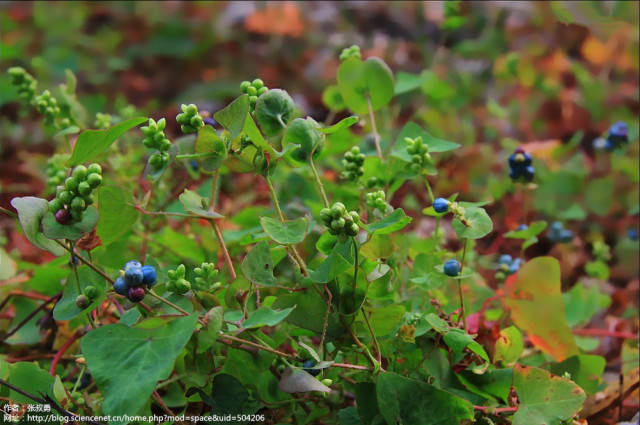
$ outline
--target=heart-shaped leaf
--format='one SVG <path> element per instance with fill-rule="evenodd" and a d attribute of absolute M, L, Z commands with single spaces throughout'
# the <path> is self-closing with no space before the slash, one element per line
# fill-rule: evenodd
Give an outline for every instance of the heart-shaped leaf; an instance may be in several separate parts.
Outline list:
<path fill-rule="evenodd" d="M 203 158 L 202 164 L 204 171 L 213 171 L 219 168 L 227 156 L 227 150 L 225 142 L 220 137 L 214 128 L 208 125 L 205 125 L 198 130 L 198 132 L 195 144 L 195 152 L 199 154 L 211 154 Z"/>
<path fill-rule="evenodd" d="M 457 218 L 452 221 L 452 227 L 456 232 L 459 238 L 478 239 L 485 236 L 493 230 L 493 224 L 491 219 L 483 208 L 475 207 L 470 207 L 465 209 L 464 216 L 468 225 L 465 224 Z"/>
<path fill-rule="evenodd" d="M 308 220 L 305 216 L 295 220 L 282 222 L 268 217 L 260 217 L 260 223 L 265 232 L 270 238 L 279 243 L 285 245 L 290 245 L 299 243 L 303 241 L 307 233 L 308 225 Z"/>
<path fill-rule="evenodd" d="M 275 326 L 283 320 L 294 310 L 296 306 L 281 310 L 275 310 L 264 306 L 251 313 L 247 319 L 241 324 L 245 328 L 259 328 L 265 326 Z"/>
<path fill-rule="evenodd" d="M 78 281 L 76 281 L 75 273 L 71 272 L 65 285 L 62 298 L 56 304 L 53 312 L 55 320 L 69 320 L 74 318 L 84 312 L 89 312 L 96 308 L 105 298 L 106 289 L 104 279 L 96 273 L 87 267 L 83 266 L 78 268 Z M 81 291 L 91 285 L 96 289 L 97 295 L 90 304 L 84 309 L 80 309 L 76 303 L 76 298 L 79 294 L 78 289 L 79 285 Z"/>
<path fill-rule="evenodd" d="M 136 222 L 139 213 L 130 203 L 133 198 L 127 188 L 112 186 L 105 186 L 100 189 L 99 196 L 99 213 L 100 219 L 97 228 L 97 233 L 105 246 L 117 240 L 129 232 Z"/>
<path fill-rule="evenodd" d="M 89 206 L 83 213 L 82 219 L 80 222 L 64 225 L 57 222 L 53 213 L 47 211 L 42 220 L 42 226 L 44 235 L 51 239 L 60 239 L 77 240 L 87 233 L 94 229 L 98 221 L 98 210 L 93 206 Z"/>
<path fill-rule="evenodd" d="M 232 138 L 237 137 L 243 129 L 245 122 L 250 107 L 248 95 L 243 94 L 223 109 L 215 113 L 214 116 L 215 120 L 228 130 Z"/>
<path fill-rule="evenodd" d="M 263 241 L 255 245 L 253 249 L 246 255 L 241 265 L 241 269 L 246 278 L 252 282 L 260 285 L 271 286 L 278 284 L 273 274 L 273 259 L 268 244 Z"/>
<path fill-rule="evenodd" d="M 81 341 L 82 352 L 85 357 L 90 371 L 104 399 L 102 409 L 106 415 L 135 415 L 144 406 L 154 390 L 158 381 L 168 378 L 173 368 L 176 359 L 192 335 L 197 319 L 196 314 L 166 322 L 161 326 L 150 329 L 132 328 L 122 324 L 113 324 L 100 327 L 86 334 Z M 112 422 L 112 424 L 126 424 L 126 421 Z"/>
<path fill-rule="evenodd" d="M 380 58 L 372 57 L 364 61 L 357 58 L 350 58 L 343 61 L 338 69 L 337 76 L 338 86 L 340 93 L 349 109 L 359 114 L 367 114 L 369 110 L 368 104 L 370 100 L 373 111 L 377 110 L 387 105 L 393 96 L 394 92 L 394 85 L 393 74 L 387 65 Z"/>
<path fill-rule="evenodd" d="M 375 233 L 378 235 L 388 234 L 402 229 L 408 225 L 412 221 L 411 217 L 407 216 L 402 208 L 397 208 L 392 213 L 378 221 L 368 224 L 367 228 L 370 233 Z"/>
<path fill-rule="evenodd" d="M 89 161 L 108 149 L 116 140 L 129 130 L 147 121 L 146 117 L 136 117 L 124 121 L 106 130 L 87 130 L 81 133 L 76 141 L 70 161 L 71 166 L 77 165 Z"/>
<path fill-rule="evenodd" d="M 28 240 L 41 249 L 46 250 L 57 256 L 61 255 L 66 251 L 55 242 L 45 237 L 41 230 L 41 223 L 42 219 L 49 211 L 48 202 L 44 199 L 29 196 L 14 198 L 11 201 L 11 205 L 17 210 L 20 223 L 24 233 Z"/>

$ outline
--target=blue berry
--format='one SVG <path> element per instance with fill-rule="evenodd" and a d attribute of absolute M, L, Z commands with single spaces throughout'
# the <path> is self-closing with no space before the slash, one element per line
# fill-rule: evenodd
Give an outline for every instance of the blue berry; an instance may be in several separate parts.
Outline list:
<path fill-rule="evenodd" d="M 452 259 L 447 261 L 444 265 L 443 270 L 446 275 L 453 277 L 458 276 L 460 272 L 461 266 L 459 262 L 456 260 Z"/>
<path fill-rule="evenodd" d="M 519 270 L 521 263 L 521 259 L 519 258 L 517 258 L 510 264 L 509 269 L 509 274 L 513 274 L 517 272 Z"/>
<path fill-rule="evenodd" d="M 124 278 L 129 288 L 134 287 L 141 285 L 144 277 L 141 267 L 129 267 L 125 272 Z"/>
<path fill-rule="evenodd" d="M 506 254 L 502 255 L 501 255 L 498 262 L 500 263 L 498 264 L 507 264 L 507 265 L 511 264 L 512 260 L 512 258 L 510 255 Z"/>
<path fill-rule="evenodd" d="M 128 293 L 128 287 L 125 281 L 122 277 L 118 277 L 115 281 L 113 285 L 113 288 L 116 293 L 120 295 L 126 296 Z"/>
<path fill-rule="evenodd" d="M 315 360 L 309 359 L 308 359 L 303 362 L 303 370 L 305 371 L 313 376 L 317 376 L 321 371 L 320 369 L 312 369 L 316 364 Z"/>
<path fill-rule="evenodd" d="M 154 267 L 149 265 L 146 265 L 141 268 L 143 275 L 143 284 L 150 288 L 155 284 L 157 278 L 156 271 Z"/>
<path fill-rule="evenodd" d="M 560 233 L 559 238 L 560 242 L 568 242 L 572 240 L 574 235 L 572 231 L 571 230 L 563 229 Z"/>
<path fill-rule="evenodd" d="M 516 231 L 518 231 L 527 230 L 528 228 L 529 227 L 525 224 L 523 224 L 519 225 L 516 229 Z"/>
<path fill-rule="evenodd" d="M 629 230 L 628 228 L 627 234 L 628 238 L 634 241 L 637 241 L 638 239 L 638 233 L 636 229 L 634 228 L 630 228 Z"/>
<path fill-rule="evenodd" d="M 130 268 L 132 267 L 136 267 L 138 268 L 142 267 L 141 263 L 135 260 L 131 260 L 125 264 L 124 269 L 125 271 Z"/>
<path fill-rule="evenodd" d="M 207 118 L 203 118 L 203 122 L 206 124 L 211 126 L 214 127 L 216 126 L 216 120 L 210 117 L 205 117 Z"/>
<path fill-rule="evenodd" d="M 550 227 L 552 231 L 561 231 L 564 227 L 561 221 L 556 221 L 552 223 Z"/>
<path fill-rule="evenodd" d="M 624 137 L 626 138 L 628 134 L 628 128 L 627 124 L 623 121 L 619 121 L 615 123 L 610 127 L 609 134 L 616 137 Z"/>
<path fill-rule="evenodd" d="M 436 198 L 434 201 L 433 206 L 434 210 L 439 213 L 443 213 L 448 211 L 449 206 L 449 202 L 447 199 L 443 198 Z"/>

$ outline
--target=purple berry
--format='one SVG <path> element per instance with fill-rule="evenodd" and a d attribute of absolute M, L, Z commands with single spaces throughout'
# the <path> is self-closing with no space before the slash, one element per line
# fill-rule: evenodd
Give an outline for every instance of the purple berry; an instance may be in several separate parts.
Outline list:
<path fill-rule="evenodd" d="M 131 301 L 136 303 L 142 301 L 145 295 L 145 293 L 144 288 L 142 288 L 141 286 L 129 288 L 127 298 Z"/>
<path fill-rule="evenodd" d="M 71 213 L 66 209 L 59 209 L 55 214 L 55 218 L 58 223 L 62 225 L 68 225 L 71 220 Z"/>

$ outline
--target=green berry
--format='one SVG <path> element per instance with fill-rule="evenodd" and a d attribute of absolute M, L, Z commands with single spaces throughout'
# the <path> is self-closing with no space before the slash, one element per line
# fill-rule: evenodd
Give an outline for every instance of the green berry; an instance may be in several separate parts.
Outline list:
<path fill-rule="evenodd" d="M 247 89 L 247 94 L 249 94 L 249 96 L 257 96 L 257 88 L 252 86 L 249 86 Z"/>
<path fill-rule="evenodd" d="M 55 214 L 57 211 L 63 208 L 63 203 L 59 198 L 55 198 L 50 201 L 49 202 L 49 210 L 53 213 Z"/>
<path fill-rule="evenodd" d="M 74 168 L 72 175 L 74 177 L 81 181 L 85 179 L 88 173 L 88 172 L 87 168 L 83 165 L 79 165 Z"/>
<path fill-rule="evenodd" d="M 87 177 L 87 183 L 92 187 L 90 188 L 95 188 L 99 186 L 100 185 L 102 181 L 102 177 L 100 174 L 94 173 L 90 173 Z"/>
<path fill-rule="evenodd" d="M 87 170 L 87 173 L 90 174 L 94 173 L 100 175 L 102 174 L 102 169 L 100 165 L 96 163 L 94 163 L 90 165 Z"/>
<path fill-rule="evenodd" d="M 92 189 L 89 183 L 85 181 L 82 181 L 78 186 L 78 190 L 77 188 L 78 193 L 84 197 L 90 195 L 92 190 Z"/>
<path fill-rule="evenodd" d="M 82 211 L 85 207 L 85 203 L 83 198 L 79 197 L 74 197 L 72 201 L 71 202 L 71 206 L 72 210 L 77 210 Z"/>
<path fill-rule="evenodd" d="M 78 183 L 79 183 L 78 178 L 74 177 L 68 177 L 65 181 L 65 187 L 68 191 L 72 192 L 76 192 L 77 191 Z"/>
<path fill-rule="evenodd" d="M 254 88 L 259 89 L 263 87 L 264 87 L 264 83 L 262 79 L 257 78 L 255 79 L 254 79 L 252 83 L 251 83 Z"/>
<path fill-rule="evenodd" d="M 90 300 L 92 300 L 96 298 L 98 294 L 98 291 L 94 286 L 90 285 L 86 287 L 83 292 Z"/>
<path fill-rule="evenodd" d="M 70 203 L 73 198 L 73 194 L 70 192 L 66 190 L 63 190 L 58 196 L 58 197 L 63 203 L 67 205 L 70 204 Z"/>
<path fill-rule="evenodd" d="M 240 86 L 242 92 L 246 93 L 248 88 L 252 85 L 251 84 L 249 81 L 243 81 Z"/>

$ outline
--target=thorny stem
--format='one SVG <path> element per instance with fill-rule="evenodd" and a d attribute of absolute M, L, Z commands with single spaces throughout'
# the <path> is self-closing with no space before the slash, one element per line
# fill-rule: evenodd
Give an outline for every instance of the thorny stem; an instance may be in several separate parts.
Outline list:
<path fill-rule="evenodd" d="M 282 357 L 295 359 L 296 357 L 293 355 L 286 353 L 280 351 L 264 345 L 260 344 L 234 336 L 221 333 L 220 334 L 219 338 L 224 338 L 259 349 L 270 352 L 277 355 Z"/>
<path fill-rule="evenodd" d="M 380 140 L 379 135 L 377 131 L 375 119 L 371 102 L 369 95 L 366 96 L 369 112 L 374 138 L 377 154 L 381 161 L 384 160 L 380 145 Z"/>
<path fill-rule="evenodd" d="M 158 390 L 154 390 L 153 394 L 152 394 L 154 399 L 156 402 L 164 412 L 168 414 L 169 416 L 176 417 L 176 415 L 166 404 L 161 397 L 157 391 Z M 179 424 L 184 424 L 184 422 L 178 421 L 175 422 Z"/>
<path fill-rule="evenodd" d="M 467 328 L 466 325 L 465 312 L 463 296 L 461 282 L 462 279 L 457 279 L 458 288 L 460 304 L 461 308 L 461 317 L 463 325 L 465 332 Z M 465 259 L 467 249 L 467 245 L 468 239 L 464 237 L 463 251 L 461 259 L 460 275 L 462 275 Z"/>
<path fill-rule="evenodd" d="M 424 177 L 425 184 L 432 204 L 434 203 L 435 199 L 431 186 L 426 175 Z M 437 244 L 438 242 L 438 236 L 441 218 L 442 217 L 438 215 L 437 217 L 436 215 L 436 223 L 434 232 L 433 237 Z"/>
<path fill-rule="evenodd" d="M 322 199 L 323 203 L 326 208 L 330 208 L 330 206 L 326 193 L 324 189 L 324 186 L 316 169 L 313 160 L 313 154 L 311 154 L 309 159 L 309 163 L 315 179 L 316 183 L 318 186 Z"/>
<path fill-rule="evenodd" d="M 74 260 L 74 256 L 75 255 L 71 254 L 72 257 L 71 262 L 74 272 L 76 280 L 76 286 L 79 296 L 82 292 L 80 285 L 78 270 L 77 264 Z M 91 310 L 87 314 L 88 321 L 94 330 L 96 326 L 92 317 Z M 72 254 L 74 251 L 74 246 L 73 241 L 69 241 L 69 250 Z"/>
<path fill-rule="evenodd" d="M 494 414 L 507 413 L 512 413 L 517 412 L 518 408 L 517 406 L 509 407 L 505 407 L 493 408 L 493 410 L 491 406 L 478 406 L 474 405 L 474 410 L 483 411 L 481 412 Z"/>

